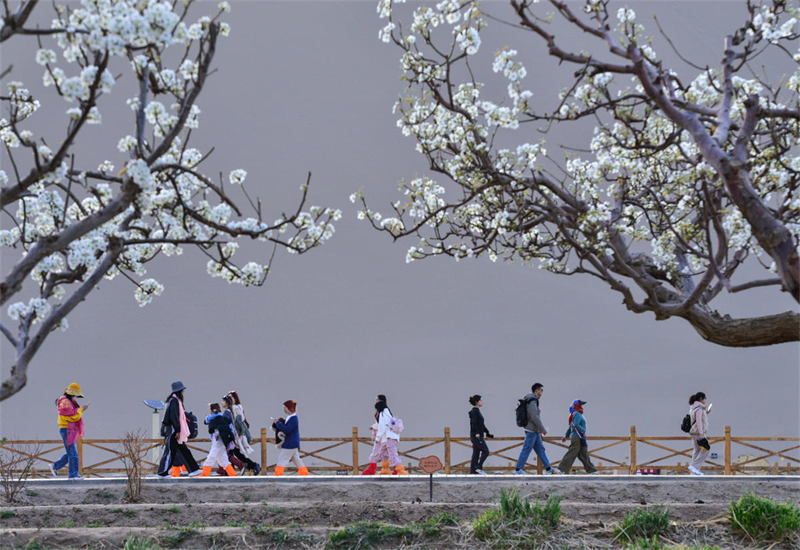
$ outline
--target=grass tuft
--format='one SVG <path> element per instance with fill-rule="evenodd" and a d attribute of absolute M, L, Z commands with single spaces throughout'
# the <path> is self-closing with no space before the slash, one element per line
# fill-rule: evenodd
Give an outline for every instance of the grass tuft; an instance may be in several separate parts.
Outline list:
<path fill-rule="evenodd" d="M 122 550 L 162 550 L 162 547 L 152 540 L 132 535 L 130 535 L 123 544 Z"/>
<path fill-rule="evenodd" d="M 642 540 L 651 544 L 655 539 L 656 544 L 658 537 L 666 534 L 670 530 L 669 513 L 669 509 L 665 506 L 655 506 L 650 508 L 635 511 L 631 513 L 627 513 L 623 519 L 614 528 L 614 532 L 615 538 L 625 544 L 631 544 L 638 540 Z M 651 548 L 649 545 L 635 548 Z"/>
<path fill-rule="evenodd" d="M 407 526 L 400 527 L 376 522 L 359 522 L 330 534 L 328 546 L 334 548 L 342 548 L 355 549 L 372 547 L 373 545 L 399 541 L 403 544 L 415 536 L 414 528 Z"/>
<path fill-rule="evenodd" d="M 561 517 L 561 496 L 549 496 L 544 505 L 540 505 L 538 501 L 531 503 L 528 497 L 522 498 L 515 487 L 509 490 L 500 489 L 500 500 L 498 508 L 487 511 L 473 521 L 472 526 L 476 538 L 487 541 L 491 546 L 501 548 L 535 547 L 537 543 L 548 537 L 551 530 L 557 526 Z"/>
<path fill-rule="evenodd" d="M 783 503 L 748 492 L 743 495 L 739 500 L 731 503 L 728 509 L 730 525 L 734 531 L 753 541 L 772 542 L 779 542 L 800 534 L 800 510 L 791 500 Z"/>

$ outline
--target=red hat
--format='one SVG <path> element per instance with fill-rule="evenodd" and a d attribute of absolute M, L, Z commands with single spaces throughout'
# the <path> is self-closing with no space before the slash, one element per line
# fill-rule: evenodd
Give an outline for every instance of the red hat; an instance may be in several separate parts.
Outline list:
<path fill-rule="evenodd" d="M 294 401 L 290 399 L 283 403 L 284 407 L 286 407 L 291 413 L 295 413 L 297 405 L 295 401 Z"/>

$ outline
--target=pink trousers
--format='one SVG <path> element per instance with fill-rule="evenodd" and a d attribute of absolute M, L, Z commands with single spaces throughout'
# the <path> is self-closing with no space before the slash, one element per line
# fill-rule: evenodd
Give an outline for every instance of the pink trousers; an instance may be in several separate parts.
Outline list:
<path fill-rule="evenodd" d="M 389 438 L 384 442 L 375 444 L 373 451 L 369 459 L 369 463 L 374 463 L 376 464 L 384 460 L 389 460 L 392 467 L 399 465 L 402 463 L 397 451 L 397 445 L 398 441 L 394 439 Z"/>

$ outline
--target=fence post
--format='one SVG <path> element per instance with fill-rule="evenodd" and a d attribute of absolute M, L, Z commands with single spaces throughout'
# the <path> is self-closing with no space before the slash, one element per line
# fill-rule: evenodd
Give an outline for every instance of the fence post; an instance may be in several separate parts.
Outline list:
<path fill-rule="evenodd" d="M 353 426 L 352 431 L 352 456 L 353 464 L 352 475 L 359 475 L 359 449 L 358 428 Z"/>
<path fill-rule="evenodd" d="M 78 454 L 79 468 L 78 472 L 82 477 L 83 473 L 83 438 L 78 436 L 77 443 L 77 452 Z"/>
<path fill-rule="evenodd" d="M 637 468 L 637 455 L 636 426 L 631 426 L 630 429 L 630 475 L 635 475 Z"/>
<path fill-rule="evenodd" d="M 725 426 L 724 431 L 724 475 L 732 475 L 731 464 L 732 460 L 731 453 L 731 426 Z"/>
<path fill-rule="evenodd" d="M 261 470 L 262 474 L 266 476 L 267 474 L 266 470 L 267 466 L 267 429 L 262 427 L 261 432 Z"/>
<path fill-rule="evenodd" d="M 451 444 L 450 428 L 445 426 L 444 431 L 444 464 L 445 474 L 451 474 Z"/>

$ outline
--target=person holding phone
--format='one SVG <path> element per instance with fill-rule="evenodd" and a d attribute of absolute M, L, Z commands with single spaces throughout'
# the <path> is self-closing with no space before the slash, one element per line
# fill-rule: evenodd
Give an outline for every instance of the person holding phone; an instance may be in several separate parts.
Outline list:
<path fill-rule="evenodd" d="M 72 382 L 65 390 L 62 396 L 55 401 L 58 413 L 58 426 L 66 451 L 62 457 L 49 466 L 53 476 L 57 477 L 57 471 L 68 464 L 69 479 L 74 480 L 84 479 L 79 472 L 79 460 L 77 450 L 77 440 L 84 435 L 83 424 L 83 412 L 89 409 L 90 401 L 80 407 L 76 400 L 80 398 L 84 398 L 80 385 Z"/>
<path fill-rule="evenodd" d="M 705 392 L 698 392 L 689 397 L 690 410 L 689 411 L 692 423 L 690 433 L 693 444 L 693 453 L 692 460 L 688 468 L 692 475 L 704 475 L 700 470 L 710 454 L 710 445 L 707 439 L 708 427 L 708 413 L 711 408 L 711 404 L 707 404 L 707 398 Z"/>

